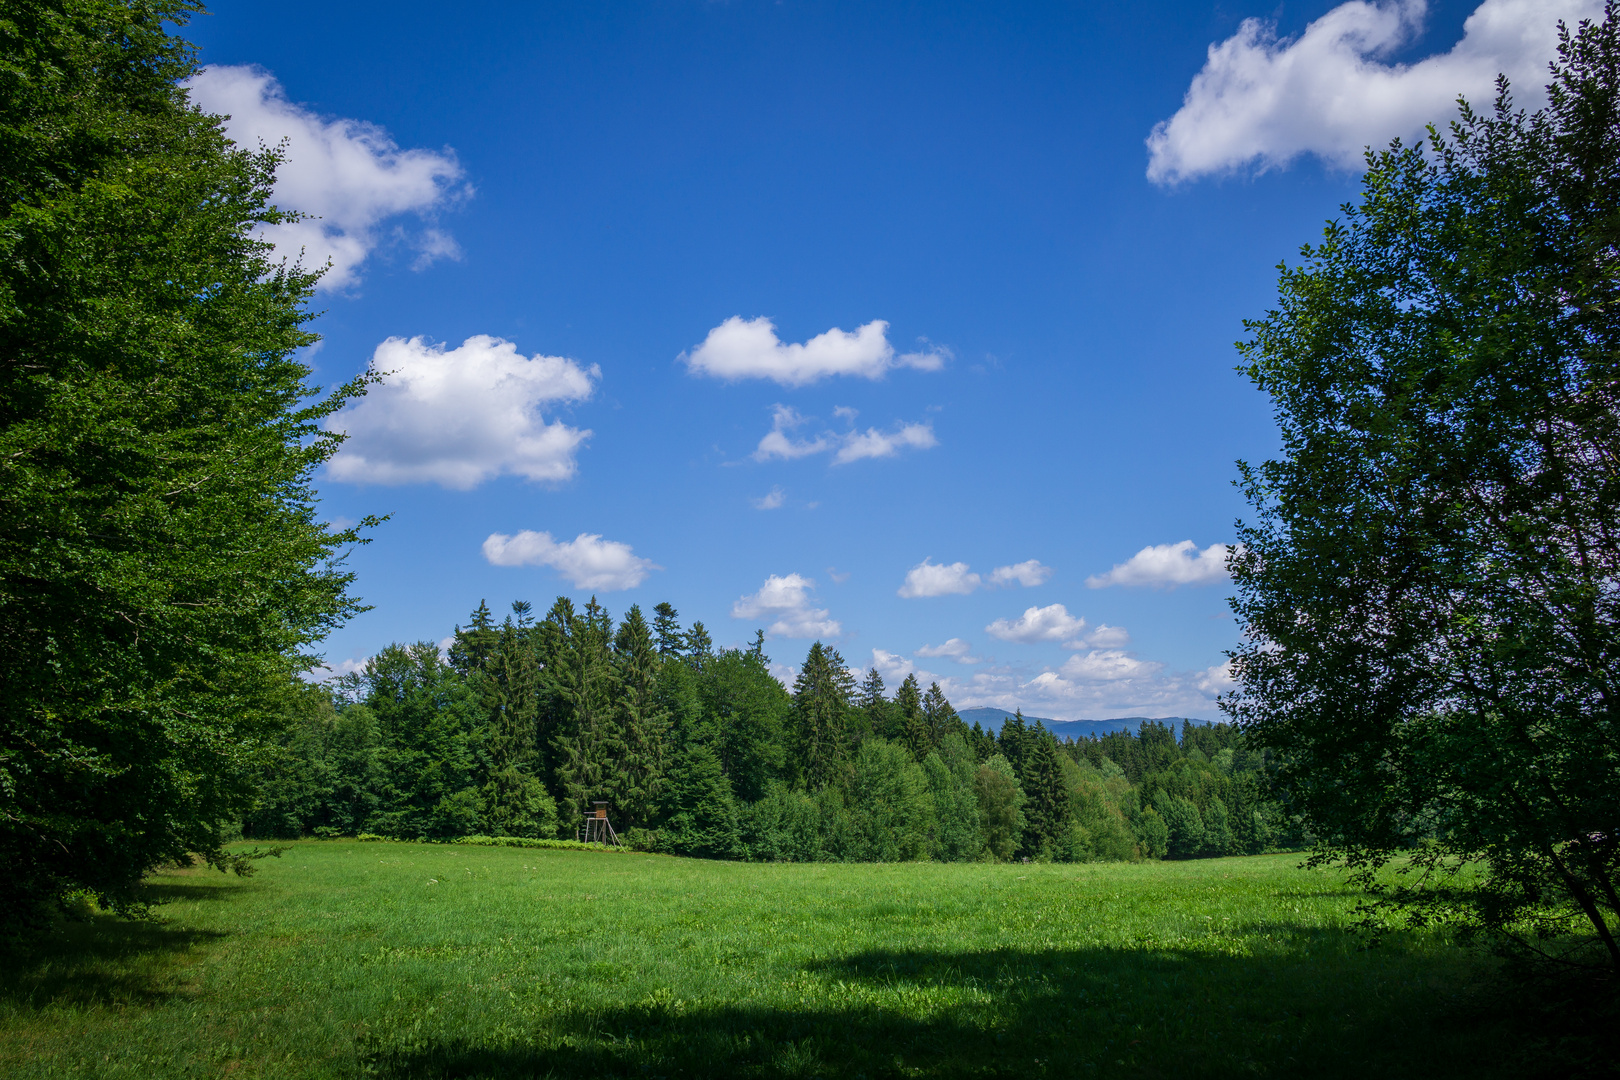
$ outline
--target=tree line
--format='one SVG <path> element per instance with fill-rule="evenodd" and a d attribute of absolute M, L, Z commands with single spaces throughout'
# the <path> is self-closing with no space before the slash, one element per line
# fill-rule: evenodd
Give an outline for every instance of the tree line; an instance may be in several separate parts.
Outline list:
<path fill-rule="evenodd" d="M 996 733 L 963 722 L 936 683 L 925 689 L 909 674 L 891 694 L 875 668 L 858 681 L 836 649 L 816 641 L 789 691 L 771 674 L 761 632 L 747 649 L 717 649 L 701 621 L 683 629 L 672 606 L 659 603 L 650 622 L 635 605 L 617 622 L 593 599 L 581 608 L 560 597 L 542 619 L 523 601 L 499 624 L 483 602 L 444 651 L 431 642 L 388 646 L 361 671 L 301 691 L 286 735 L 265 764 L 259 802 L 243 823 L 247 836 L 270 838 L 358 835 L 443 839 L 472 835 L 570 838 L 594 803 L 606 802 L 617 831 L 634 847 L 690 855 L 775 861 L 1036 860 L 1085 861 L 1255 853 L 1299 841 L 1282 808 L 1262 795 L 1266 755 L 1247 748 L 1233 725 L 1184 725 L 1179 737 L 1165 724 L 1073 742 L 1015 715 Z"/>

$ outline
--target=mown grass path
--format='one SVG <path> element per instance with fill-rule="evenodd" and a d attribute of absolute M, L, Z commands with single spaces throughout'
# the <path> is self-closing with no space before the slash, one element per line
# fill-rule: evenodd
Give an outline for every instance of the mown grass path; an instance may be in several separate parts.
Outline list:
<path fill-rule="evenodd" d="M 1504 1041 L 1457 1004 L 1483 962 L 1438 934 L 1398 936 L 1369 951 L 1349 928 L 1354 900 L 1337 872 L 1299 870 L 1297 855 L 1130 865 L 749 865 L 643 856 L 387 843 L 299 843 L 245 882 L 198 869 L 156 875 L 159 920 L 135 925 L 103 917 L 67 928 L 36 954 L 12 959 L 0 998 L 0 1073 L 9 1076 L 456 1077 L 555 1076 L 1490 1076 L 1503 1060 Z"/>

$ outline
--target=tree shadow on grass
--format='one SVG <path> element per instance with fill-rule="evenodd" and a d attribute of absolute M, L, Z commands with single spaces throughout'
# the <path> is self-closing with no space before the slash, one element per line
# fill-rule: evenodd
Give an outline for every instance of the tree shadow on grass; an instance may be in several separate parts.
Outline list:
<path fill-rule="evenodd" d="M 0 1003 L 19 1009 L 42 1009 L 54 1006 L 127 1005 L 155 1005 L 183 994 L 173 973 L 176 962 L 193 948 L 228 936 L 222 932 L 175 927 L 163 919 L 160 911 L 151 918 L 127 918 L 103 912 L 59 920 L 44 933 L 12 944 L 0 957 Z M 227 889 L 157 881 L 143 886 L 142 899 L 155 906 L 178 900 L 212 900 L 229 893 Z"/>
<path fill-rule="evenodd" d="M 1411 956 L 1386 964 L 1345 958 L 1344 933 L 1295 929 L 1290 949 L 1268 957 L 1223 954 L 1217 950 L 1180 948 L 955 951 L 877 950 L 805 965 L 803 984 L 814 989 L 807 1005 L 774 1007 L 749 1004 L 690 1005 L 659 995 L 630 1006 L 575 1009 L 527 1032 L 503 1023 L 489 1039 L 432 1034 L 423 1026 L 375 1027 L 361 1056 L 370 1073 L 395 1080 L 526 1077 L 1069 1076 L 1485 1077 L 1504 1072 L 1496 1045 L 1449 991 L 1429 986 Z"/>

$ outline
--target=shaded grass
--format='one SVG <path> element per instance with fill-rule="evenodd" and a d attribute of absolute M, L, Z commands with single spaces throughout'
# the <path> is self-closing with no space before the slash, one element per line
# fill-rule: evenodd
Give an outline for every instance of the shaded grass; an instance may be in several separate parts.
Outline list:
<path fill-rule="evenodd" d="M 12 958 L 0 997 L 0 1071 L 9 1076 L 495 1077 L 500 1076 L 1487 1076 L 1516 1073 L 1513 1031 L 1477 1011 L 1467 990 L 1487 964 L 1438 932 L 1396 935 L 1369 951 L 1349 927 L 1356 898 L 1335 871 L 1301 871 L 1294 856 L 1129 865 L 745 865 L 629 855 L 382 843 L 300 843 L 245 882 L 196 869 L 160 874 L 150 884 L 162 921 L 134 925 L 103 917 L 66 927 L 30 955 Z"/>

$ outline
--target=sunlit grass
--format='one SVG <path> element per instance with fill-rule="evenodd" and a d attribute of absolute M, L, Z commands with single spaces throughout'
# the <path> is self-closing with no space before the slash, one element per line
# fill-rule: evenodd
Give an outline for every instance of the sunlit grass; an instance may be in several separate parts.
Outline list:
<path fill-rule="evenodd" d="M 1369 951 L 1349 928 L 1355 900 L 1336 871 L 1300 871 L 1297 855 L 1132 865 L 747 865 L 645 856 L 387 843 L 300 843 L 245 882 L 198 869 L 157 875 L 160 921 L 133 925 L 103 917 L 67 928 L 43 951 L 15 963 L 0 1000 L 0 1071 L 9 1076 L 564 1076 L 885 1075 L 1488 1076 L 1501 1050 L 1456 1005 L 1482 961 L 1438 934 L 1396 937 Z"/>

